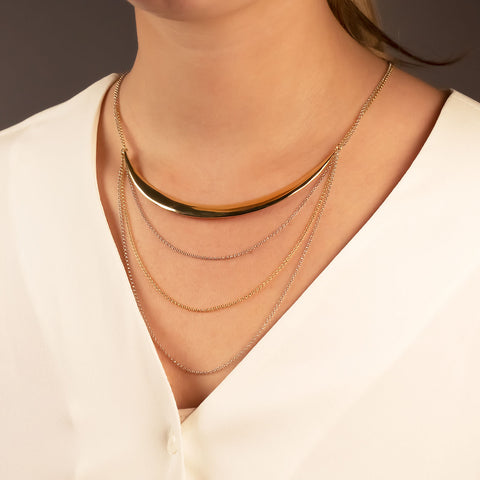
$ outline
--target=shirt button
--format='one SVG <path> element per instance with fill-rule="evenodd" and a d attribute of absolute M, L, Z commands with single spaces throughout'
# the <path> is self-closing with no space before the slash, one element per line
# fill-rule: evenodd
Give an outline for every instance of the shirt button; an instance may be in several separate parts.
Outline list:
<path fill-rule="evenodd" d="M 170 455 L 172 455 L 176 454 L 178 450 L 177 443 L 177 438 L 172 428 L 169 432 L 168 436 L 167 445 L 167 450 Z"/>

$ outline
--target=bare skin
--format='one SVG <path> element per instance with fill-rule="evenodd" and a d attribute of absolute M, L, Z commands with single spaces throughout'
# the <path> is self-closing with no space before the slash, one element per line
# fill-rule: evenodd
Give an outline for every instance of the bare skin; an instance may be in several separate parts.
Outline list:
<path fill-rule="evenodd" d="M 132 2 L 136 7 L 139 49 L 135 64 L 122 85 L 121 108 L 130 156 L 139 171 L 161 190 L 191 202 L 222 204 L 255 198 L 289 183 L 318 163 L 334 147 L 353 121 L 360 107 L 385 72 L 386 64 L 349 37 L 338 24 L 324 0 L 239 0 L 228 2 L 214 0 L 174 2 L 156 0 Z M 431 130 L 448 95 L 397 68 L 342 154 L 327 207 L 305 262 L 280 309 L 277 319 L 291 306 L 376 211 L 413 162 Z M 153 290 L 134 262 L 133 272 L 139 294 L 150 323 L 172 355 L 193 368 L 208 369 L 222 363 L 245 345 L 262 323 L 295 266 L 297 256 L 277 279 L 259 295 L 235 307 L 215 313 L 199 314 L 185 312 L 168 303 Z M 300 216 L 280 236 L 249 256 L 231 262 L 204 262 L 186 259 L 161 246 L 143 224 L 129 194 L 129 208 L 139 249 L 154 278 L 169 292 L 187 304 L 206 306 L 224 302 L 248 291 L 274 269 L 297 238 L 318 196 L 313 196 Z M 300 194 L 265 210 L 238 217 L 214 220 L 193 219 L 166 212 L 142 199 L 142 204 L 155 225 L 170 241 L 187 250 L 213 255 L 230 253 L 251 245 L 282 222 L 300 200 Z M 116 181 L 119 165 L 119 142 L 112 115 L 112 88 L 108 89 L 102 105 L 98 131 L 97 166 L 99 189 L 106 216 L 119 251 L 120 237 L 116 203 Z M 188 374 L 173 366 L 159 350 L 159 358 L 164 366 L 179 408 L 197 407 L 235 367 L 205 377 Z"/>

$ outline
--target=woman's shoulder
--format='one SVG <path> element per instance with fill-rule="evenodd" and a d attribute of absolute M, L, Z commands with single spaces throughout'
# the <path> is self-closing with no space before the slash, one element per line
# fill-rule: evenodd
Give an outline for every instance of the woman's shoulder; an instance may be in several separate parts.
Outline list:
<path fill-rule="evenodd" d="M 423 148 L 423 154 L 432 157 L 434 162 L 438 164 L 441 168 L 453 166 L 453 161 L 456 167 L 464 167 L 472 170 L 472 174 L 480 174 L 480 102 L 455 89 L 449 88 L 450 93 L 443 107 Z"/>
<path fill-rule="evenodd" d="M 101 78 L 63 102 L 51 106 L 28 117 L 23 120 L 0 131 L 0 160 L 2 168 L 6 168 L 8 162 L 14 154 L 26 153 L 47 154 L 49 149 L 55 149 L 55 145 L 75 140 L 75 129 L 91 115 L 99 106 L 103 97 L 109 86 L 119 74 L 111 73 Z"/>
<path fill-rule="evenodd" d="M 37 113 L 14 125 L 0 131 L 0 168 L 2 172 L 0 180 L 0 220 L 8 231 L 24 205 L 26 211 L 41 206 L 51 192 L 58 192 L 62 185 L 73 185 L 80 172 L 90 173 L 91 166 L 89 161 L 94 153 L 92 149 L 96 136 L 96 121 L 104 94 L 118 74 L 113 73 L 102 78 L 67 100 Z M 0 246 L 5 246 L 10 241 L 4 234 L 0 239 Z M 31 218 L 30 212 L 25 218 Z"/>
<path fill-rule="evenodd" d="M 480 145 L 480 103 L 474 99 L 459 91 L 452 88 L 450 91 L 451 93 L 445 106 L 447 110 L 447 115 L 445 115 L 445 119 L 453 131 L 458 133 L 462 130 L 465 129 L 467 133 L 476 133 L 472 139 L 474 145 Z"/>
<path fill-rule="evenodd" d="M 463 108 L 477 116 L 476 117 L 477 123 L 480 119 L 479 115 L 480 113 L 480 102 L 469 96 L 455 89 L 452 88 L 450 89 L 451 93 L 452 101 Z"/>

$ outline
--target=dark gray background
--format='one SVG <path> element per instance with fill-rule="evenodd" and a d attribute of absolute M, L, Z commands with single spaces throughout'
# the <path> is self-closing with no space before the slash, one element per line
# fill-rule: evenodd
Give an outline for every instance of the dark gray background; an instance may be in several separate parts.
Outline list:
<path fill-rule="evenodd" d="M 0 100 L 1 104 L 0 129 L 16 123 L 32 114 L 69 98 L 98 79 L 112 72 L 120 72 L 129 69 L 135 57 L 136 41 L 133 7 L 124 0 L 1 0 L 0 13 L 0 59 L 2 64 L 0 79 Z M 452 66 L 405 68 L 409 72 L 441 88 L 452 87 L 480 101 L 480 0 L 376 0 L 382 27 L 393 38 L 416 53 L 432 59 L 444 59 L 468 51 L 466 58 Z"/>

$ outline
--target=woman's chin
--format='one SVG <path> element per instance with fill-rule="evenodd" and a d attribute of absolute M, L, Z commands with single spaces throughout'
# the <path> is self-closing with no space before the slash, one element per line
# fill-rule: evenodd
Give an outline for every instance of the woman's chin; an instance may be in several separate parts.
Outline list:
<path fill-rule="evenodd" d="M 136 9 L 145 11 L 167 19 L 183 21 L 198 21 L 211 19 L 232 13 L 261 0 L 128 0 Z"/>

